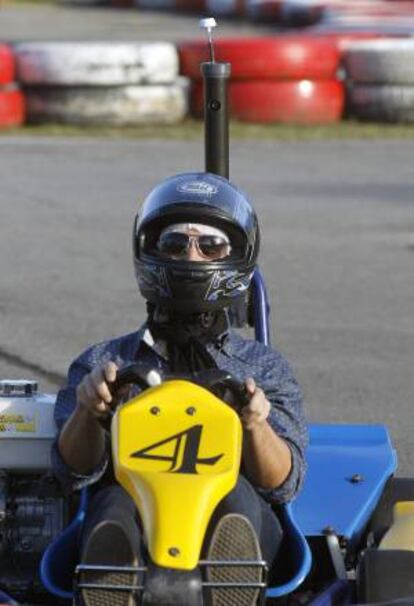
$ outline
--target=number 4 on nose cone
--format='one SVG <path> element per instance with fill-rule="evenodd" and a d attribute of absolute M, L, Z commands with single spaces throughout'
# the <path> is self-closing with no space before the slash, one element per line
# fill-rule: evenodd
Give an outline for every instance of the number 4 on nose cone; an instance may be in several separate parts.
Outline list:
<path fill-rule="evenodd" d="M 178 433 L 163 440 L 148 446 L 129 455 L 134 458 L 149 459 L 160 461 L 167 461 L 171 462 L 171 467 L 166 471 L 174 473 L 198 474 L 196 467 L 199 464 L 213 466 L 224 456 L 221 454 L 206 458 L 198 458 L 203 425 L 194 425 L 194 426 L 182 432 Z M 173 448 L 173 452 L 171 456 L 156 454 L 158 448 L 171 442 Z"/>

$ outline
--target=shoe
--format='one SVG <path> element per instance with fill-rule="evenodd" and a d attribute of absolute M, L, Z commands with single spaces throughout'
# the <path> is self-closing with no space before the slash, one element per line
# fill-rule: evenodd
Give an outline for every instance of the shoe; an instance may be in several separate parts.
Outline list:
<path fill-rule="evenodd" d="M 207 554 L 207 560 L 215 561 L 239 561 L 243 560 L 252 561 L 261 561 L 262 557 L 257 535 L 251 523 L 245 516 L 238 514 L 227 514 L 221 518 L 213 532 Z M 209 582 L 228 583 L 244 583 L 248 582 L 261 583 L 264 570 L 260 567 L 233 567 L 229 566 L 223 567 L 207 566 L 206 576 Z M 235 589 L 211 589 L 211 606 L 254 606 L 257 602 L 261 589 L 237 588 Z"/>
<path fill-rule="evenodd" d="M 103 521 L 94 528 L 88 538 L 83 552 L 82 563 L 86 565 L 123 566 L 138 566 L 138 558 L 126 532 L 118 522 L 112 521 Z M 85 589 L 80 592 L 82 603 L 86 606 L 137 606 L 133 591 L 105 589 Z M 137 585 L 138 579 L 138 572 L 87 571 L 80 574 L 80 582 L 107 585 Z"/>

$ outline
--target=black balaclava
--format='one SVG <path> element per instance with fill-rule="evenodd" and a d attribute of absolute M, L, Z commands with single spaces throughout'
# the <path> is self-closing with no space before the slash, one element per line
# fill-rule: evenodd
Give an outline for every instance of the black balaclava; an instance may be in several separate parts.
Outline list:
<path fill-rule="evenodd" d="M 161 340 L 166 343 L 169 366 L 172 372 L 181 373 L 190 373 L 206 369 L 217 368 L 216 362 L 206 348 L 206 344 L 213 344 L 219 347 L 223 342 L 229 329 L 229 321 L 226 308 L 217 311 L 183 315 L 175 311 L 165 309 L 148 303 L 148 325 L 154 340 Z"/>

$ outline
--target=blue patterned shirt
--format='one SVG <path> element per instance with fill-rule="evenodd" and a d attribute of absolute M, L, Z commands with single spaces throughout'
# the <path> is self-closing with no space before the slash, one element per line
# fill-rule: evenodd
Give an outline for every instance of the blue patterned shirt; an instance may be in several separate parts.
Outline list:
<path fill-rule="evenodd" d="M 246 339 L 231 331 L 220 346 L 211 344 L 206 347 L 215 360 L 219 369 L 229 372 L 240 382 L 251 376 L 262 389 L 271 404 L 271 410 L 268 421 L 276 433 L 284 439 L 290 448 L 292 455 L 292 468 L 288 477 L 282 485 L 274 489 L 256 489 L 266 500 L 276 503 L 282 503 L 292 500 L 302 485 L 306 468 L 305 453 L 308 436 L 302 408 L 302 395 L 288 362 L 276 351 L 258 342 Z M 55 422 L 60 430 L 76 407 L 76 388 L 85 375 L 97 365 L 111 360 L 120 366 L 139 360 L 147 366 L 164 371 L 168 371 L 168 363 L 161 343 L 154 343 L 149 332 L 144 326 L 136 332 L 92 346 L 88 349 L 71 364 L 68 375 L 67 384 L 58 394 L 55 409 Z M 88 475 L 79 475 L 69 468 L 62 459 L 58 450 L 56 441 L 52 450 L 52 463 L 55 474 L 60 481 L 66 493 L 97 482 L 103 475 L 108 465 L 110 453 L 109 447 L 99 466 Z"/>

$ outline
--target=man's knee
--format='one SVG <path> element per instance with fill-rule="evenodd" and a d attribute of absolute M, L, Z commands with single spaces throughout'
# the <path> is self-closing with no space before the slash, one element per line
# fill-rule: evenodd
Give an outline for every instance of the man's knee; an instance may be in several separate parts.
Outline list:
<path fill-rule="evenodd" d="M 261 516 L 260 497 L 252 486 L 244 476 L 239 476 L 237 483 L 233 490 L 225 496 L 218 506 L 217 509 L 217 514 L 221 517 L 224 515 L 231 513 L 237 513 L 245 516 L 249 518 L 255 528 L 258 530 L 260 529 Z"/>

